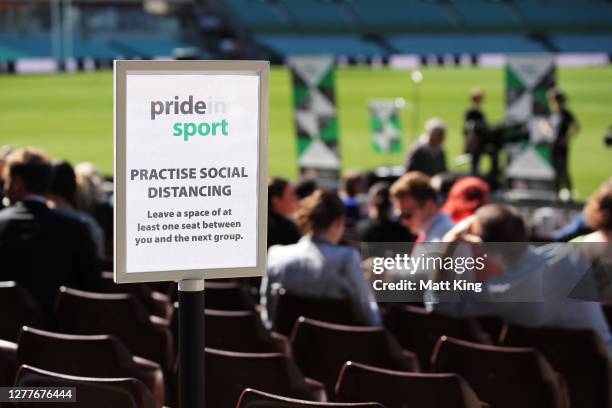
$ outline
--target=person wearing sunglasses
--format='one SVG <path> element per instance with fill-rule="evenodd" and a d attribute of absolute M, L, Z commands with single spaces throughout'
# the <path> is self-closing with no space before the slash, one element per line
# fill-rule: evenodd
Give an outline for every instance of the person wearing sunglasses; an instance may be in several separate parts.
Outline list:
<path fill-rule="evenodd" d="M 448 231 L 453 227 L 453 223 L 448 215 L 440 211 L 437 201 L 437 195 L 431 184 L 430 179 L 427 175 L 416 171 L 407 173 L 398 179 L 391 187 L 391 195 L 395 211 L 401 223 L 413 233 L 417 238 L 417 243 L 426 242 L 439 242 Z"/>

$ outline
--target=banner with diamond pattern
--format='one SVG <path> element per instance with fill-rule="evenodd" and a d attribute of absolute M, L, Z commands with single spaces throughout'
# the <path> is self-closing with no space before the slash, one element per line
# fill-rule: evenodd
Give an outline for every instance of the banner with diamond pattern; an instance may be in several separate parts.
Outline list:
<path fill-rule="evenodd" d="M 295 57 L 289 59 L 293 82 L 293 97 L 297 138 L 298 158 L 301 173 L 314 172 L 324 179 L 319 181 L 325 183 L 338 183 L 341 165 L 339 146 L 337 111 L 335 99 L 335 66 L 333 57 Z"/>
<path fill-rule="evenodd" d="M 381 153 L 392 153 L 401 152 L 402 148 L 401 143 L 401 124 L 399 118 L 399 110 L 394 99 L 375 99 L 369 101 L 370 121 L 370 126 L 372 134 L 372 148 L 374 152 Z"/>

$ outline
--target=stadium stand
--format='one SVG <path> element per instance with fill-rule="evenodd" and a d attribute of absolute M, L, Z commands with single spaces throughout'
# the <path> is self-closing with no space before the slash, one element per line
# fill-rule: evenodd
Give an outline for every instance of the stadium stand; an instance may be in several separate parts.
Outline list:
<path fill-rule="evenodd" d="M 333 391 L 342 366 L 348 361 L 354 361 L 378 367 L 402 371 L 419 371 L 419 361 L 413 353 L 403 350 L 391 334 L 381 327 L 364 327 L 333 324 L 305 318 L 300 318 L 297 322 L 291 338 L 291 342 L 295 360 L 305 375 L 319 381 L 323 382 L 329 395 L 333 395 Z"/>
<path fill-rule="evenodd" d="M 491 34 L 484 36 L 463 34 L 450 35 L 395 35 L 388 38 L 389 43 L 400 53 L 413 54 L 427 54 L 490 53 L 523 52 L 543 52 L 547 51 L 541 44 L 531 41 L 527 36 L 507 34 Z"/>
<path fill-rule="evenodd" d="M 163 373 L 159 365 L 151 361 L 135 356 L 114 336 L 106 335 L 69 335 L 33 329 L 26 326 L 21 332 L 16 352 L 18 364 L 25 364 L 54 372 L 83 377 L 110 378 L 134 378 L 140 380 L 153 394 L 161 406 L 164 402 L 165 386 Z"/>
<path fill-rule="evenodd" d="M 229 13 L 255 34 L 257 41 L 285 57 L 297 54 L 327 54 L 357 56 L 385 56 L 393 53 L 434 54 L 529 52 L 609 52 L 609 44 L 604 41 L 609 34 L 609 23 L 612 19 L 612 7 L 611 2 L 592 0 L 587 5 L 577 0 L 565 0 L 557 2 L 536 0 L 512 1 L 479 0 L 466 2 L 414 0 L 365 0 L 343 1 L 308 0 L 279 1 L 265 0 L 229 0 L 224 3 Z M 361 40 L 364 33 L 376 37 L 375 42 Z M 580 43 L 579 39 L 583 33 L 586 39 L 597 40 Z M 571 34 L 569 39 L 564 38 L 563 30 Z"/>
<path fill-rule="evenodd" d="M 565 34 L 559 33 L 551 36 L 552 41 L 556 46 L 559 51 L 571 53 L 578 52 L 601 52 L 612 53 L 612 34 Z"/>
<path fill-rule="evenodd" d="M 294 398 L 287 398 L 251 389 L 246 389 L 241 395 L 236 408 L 256 408 L 265 406 L 279 408 L 304 408 L 314 407 L 344 408 L 385 408 L 381 404 L 375 403 L 338 403 L 316 402 L 293 399 Z"/>
<path fill-rule="evenodd" d="M 611 369 L 605 346 L 597 334 L 590 330 L 579 330 L 544 328 L 531 328 L 509 325 L 501 336 L 500 343 L 507 346 L 518 347 L 534 347 L 546 357 L 555 370 L 562 374 L 567 384 L 571 407 L 584 407 L 609 406 L 612 400 L 610 395 Z"/>
<path fill-rule="evenodd" d="M 135 2 L 119 12 L 110 1 L 107 14 L 80 2 L 75 2 L 79 17 L 64 51 L 80 62 L 90 58 L 98 65 L 118 57 L 151 59 L 174 56 L 179 50 L 196 49 L 202 59 L 230 55 L 257 56 L 279 62 L 293 55 L 318 55 L 325 54 L 348 57 L 349 61 L 392 56 L 396 54 L 414 54 L 424 57 L 428 55 L 541 52 L 590 53 L 612 53 L 609 24 L 612 19 L 612 2 L 600 0 L 564 0 L 556 2 L 549 0 L 481 0 L 467 1 L 389 0 L 211 0 L 212 8 L 204 13 L 221 22 L 220 32 L 206 33 L 193 22 L 186 25 L 179 13 L 172 13 L 161 19 L 146 12 Z M 42 28 L 47 22 L 21 27 L 0 12 L 0 21 L 12 22 L 4 30 L 0 28 L 0 61 L 14 61 L 24 58 L 54 58 L 50 27 Z M 202 14 L 202 6 L 195 6 L 196 14 Z M 33 21 L 41 17 L 33 14 Z"/>
<path fill-rule="evenodd" d="M 263 35 L 258 38 L 262 44 L 271 48 L 284 55 L 332 54 L 335 55 L 356 55 L 369 56 L 382 55 L 385 53 L 384 49 L 374 43 L 365 41 L 358 36 L 344 35 L 311 35 L 307 36 L 299 35 Z"/>
<path fill-rule="evenodd" d="M 437 408 L 441 407 L 470 408 L 479 408 L 483 406 L 474 392 L 463 378 L 454 374 L 429 374 L 393 371 L 351 362 L 346 362 L 342 368 L 335 389 L 335 399 L 342 402 L 377 401 L 389 408 L 401 408 L 405 406 L 407 401 L 420 408 Z"/>
<path fill-rule="evenodd" d="M 15 384 L 19 387 L 77 387 L 77 402 L 70 405 L 77 408 L 103 408 L 110 407 L 137 408 L 157 408 L 161 407 L 143 383 L 133 378 L 108 378 L 110 379 L 73 376 L 48 371 L 26 365 L 22 365 L 19 370 Z M 40 406 L 40 402 L 20 402 L 19 407 L 35 408 Z"/>
<path fill-rule="evenodd" d="M 9 281 L 7 282 L 0 282 L 0 339 L 15 342 L 23 325 L 45 328 L 43 316 L 38 304 L 29 292 L 22 286 L 16 282 Z"/>
<path fill-rule="evenodd" d="M 432 366 L 435 372 L 446 373 L 450 372 L 458 374 L 465 378 L 477 394 L 479 398 L 494 407 L 502 408 L 511 407 L 568 408 L 568 402 L 567 391 L 562 377 L 554 371 L 543 355 L 533 348 L 512 348 L 477 344 L 444 336 L 440 338 L 432 357 Z"/>

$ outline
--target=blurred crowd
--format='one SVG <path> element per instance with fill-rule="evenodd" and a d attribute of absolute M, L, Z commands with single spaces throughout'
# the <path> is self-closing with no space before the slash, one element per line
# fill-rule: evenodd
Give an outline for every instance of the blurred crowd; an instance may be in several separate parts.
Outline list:
<path fill-rule="evenodd" d="M 609 286 L 609 281 L 591 283 L 596 286 L 589 295 L 570 295 L 581 278 L 583 287 L 592 276 L 584 273 L 591 268 L 594 258 L 576 257 L 562 245 L 552 242 L 600 243 L 608 257 L 612 235 L 612 179 L 605 182 L 592 196 L 581 211 L 567 224 L 545 236 L 533 232 L 520 210 L 510 205 L 492 202 L 491 186 L 484 180 L 475 176 L 431 177 L 419 171 L 409 171 L 391 184 L 386 182 L 375 182 L 366 190 L 364 175 L 353 172 L 346 175 L 339 192 L 307 189 L 307 194 L 299 196 L 303 182 L 295 184 L 276 177 L 269 182 L 268 271 L 261 284 L 261 303 L 265 306 L 264 319 L 271 327 L 274 320 L 274 298 L 281 290 L 306 296 L 351 299 L 363 324 L 380 324 L 380 313 L 372 291 L 371 276 L 367 268 L 367 260 L 362 259 L 363 245 L 374 243 L 388 243 L 389 250 L 397 247 L 397 243 L 405 243 L 405 252 L 413 254 L 433 243 L 444 245 L 463 243 L 477 244 L 510 243 L 494 257 L 489 256 L 485 269 L 469 279 L 485 284 L 484 292 L 464 295 L 451 301 L 428 302 L 429 293 L 424 293 L 421 302 L 437 312 L 455 317 L 480 316 L 497 316 L 507 322 L 534 327 L 580 328 L 596 331 L 607 345 L 612 345 L 612 337 L 599 300 Z M 388 271 L 387 280 L 405 278 Z M 433 277 L 416 274 L 418 279 L 429 279 Z M 548 293 L 563 293 L 563 296 L 549 296 Z"/>
<path fill-rule="evenodd" d="M 503 254 L 488 261 L 486 270 L 469 278 L 485 284 L 485 290 L 480 294 L 444 302 L 431 302 L 432 293 L 425 293 L 419 302 L 438 312 L 453 316 L 495 315 L 511 323 L 539 327 L 584 328 L 595 330 L 606 343 L 612 344 L 612 338 L 597 295 L 592 299 L 542 299 L 525 301 L 524 293 L 552 290 L 568 294 L 577 282 L 562 271 L 588 269 L 593 260 L 561 256 L 542 242 L 609 243 L 612 239 L 612 179 L 603 183 L 578 214 L 562 225 L 544 232 L 525 221 L 525 214 L 510 205 L 499 203 L 494 194 L 498 186 L 497 144 L 490 142 L 496 133 L 488 125 L 480 108 L 484 95 L 476 89 L 471 96 L 471 106 L 466 115 L 466 150 L 471 152 L 473 161 L 470 175 L 448 174 L 443 146 L 446 125 L 436 117 L 426 122 L 424 135 L 408 150 L 405 175 L 393 181 L 369 180 L 365 174 L 353 171 L 345 174 L 338 191 L 321 190 L 315 178 L 304 178 L 296 183 L 280 178 L 270 179 L 268 186 L 268 251 L 267 274 L 258 285 L 263 321 L 270 327 L 274 324 L 276 299 L 280 291 L 319 298 L 351 300 L 357 319 L 367 325 L 381 325 L 381 315 L 372 290 L 371 279 L 361 248 L 364 243 L 391 243 L 405 245 L 407 252 L 415 253 L 419 245 L 469 243 L 514 243 L 511 255 Z M 71 164 L 63 160 L 53 159 L 37 149 L 5 147 L 0 150 L 0 181 L 3 187 L 0 199 L 0 281 L 18 281 L 31 292 L 51 321 L 54 299 L 60 286 L 96 291 L 100 288 L 101 271 L 112 271 L 113 229 L 112 183 L 104 179 L 91 163 Z M 571 114 L 565 110 L 565 95 L 555 90 L 552 94 L 555 136 L 553 162 L 558 175 L 558 188 L 571 188 L 567 167 L 567 140 L 571 128 L 577 126 Z M 489 175 L 480 175 L 479 162 L 481 155 L 492 155 Z M 608 281 L 603 279 L 595 284 L 605 293 L 610 294 Z"/>

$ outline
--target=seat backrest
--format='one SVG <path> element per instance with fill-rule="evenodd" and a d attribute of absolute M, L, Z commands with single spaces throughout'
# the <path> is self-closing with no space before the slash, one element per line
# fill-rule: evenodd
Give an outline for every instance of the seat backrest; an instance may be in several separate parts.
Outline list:
<path fill-rule="evenodd" d="M 206 364 L 205 369 L 207 374 L 205 378 L 206 384 L 206 405 L 210 407 L 223 407 L 234 406 L 243 390 L 250 387 L 285 396 L 301 398 L 312 398 L 313 394 L 308 389 L 304 378 L 293 361 L 283 354 L 277 353 L 239 353 L 206 348 Z"/>
<path fill-rule="evenodd" d="M 322 382 L 326 387 L 329 395 L 333 395 L 333 390 L 341 368 L 348 361 L 353 361 L 378 367 L 404 371 L 418 371 L 418 361 L 415 356 L 409 357 L 404 354 L 396 340 L 382 327 L 349 326 L 327 323 L 305 318 L 299 318 L 296 324 L 291 339 L 294 356 L 298 365 L 306 376 Z"/>
<path fill-rule="evenodd" d="M 432 352 L 439 338 L 444 335 L 469 341 L 480 343 L 491 344 L 490 338 L 480 327 L 477 321 L 471 318 L 457 319 L 430 312 L 423 308 L 414 306 L 392 306 L 387 308 L 383 316 L 385 325 L 394 335 L 403 348 L 410 350 L 417 354 L 422 367 L 429 367 Z"/>
<path fill-rule="evenodd" d="M 276 311 L 273 326 L 274 330 L 287 336 L 291 335 L 295 323 L 299 317 L 303 317 L 332 323 L 348 325 L 359 325 L 360 321 L 356 318 L 353 306 L 350 300 L 342 300 L 318 297 L 304 296 L 289 293 L 281 289 L 275 299 L 276 305 L 275 309 Z"/>
<path fill-rule="evenodd" d="M 436 346 L 432 359 L 432 368 L 438 372 L 451 372 L 462 375 L 482 400 L 497 408 L 523 407 L 558 408 L 562 406 L 563 398 L 562 389 L 559 388 L 557 374 L 542 355 L 536 350 L 532 348 L 512 348 L 478 344 L 446 337 L 441 337 Z"/>
<path fill-rule="evenodd" d="M 273 339 L 271 335 L 263 325 L 259 316 L 256 312 L 247 310 L 234 311 L 228 310 L 221 310 L 205 309 L 205 322 L 206 326 L 205 335 L 205 343 L 207 347 L 221 350 L 252 353 L 261 353 L 280 352 L 284 351 L 279 342 Z M 172 317 L 170 326 L 175 339 L 178 338 L 179 324 L 178 302 L 175 302 L 175 312 Z"/>
<path fill-rule="evenodd" d="M 480 408 L 481 404 L 475 393 L 461 377 L 455 374 L 427 374 L 395 371 L 378 368 L 357 363 L 347 362 L 342 369 L 335 389 L 336 401 L 347 402 L 372 401 L 380 402 L 388 408 L 402 408 L 406 406 L 406 402 L 410 401 L 410 406 L 422 408 Z"/>
<path fill-rule="evenodd" d="M 22 364 L 17 375 L 15 386 L 22 387 L 76 387 L 76 402 L 68 404 L 72 407 L 79 408 L 111 408 L 115 407 L 130 408 L 159 408 L 153 396 L 141 382 L 132 378 L 94 378 L 65 375 Z M 41 403 L 20 403 L 20 407 L 31 408 L 38 408 Z"/>
<path fill-rule="evenodd" d="M 611 379 L 610 364 L 605 345 L 596 332 L 589 330 L 546 328 L 530 328 L 513 325 L 508 325 L 499 342 L 507 346 L 534 347 L 544 355 L 556 371 L 562 374 L 566 382 L 570 397 L 570 403 L 572 407 L 603 407 L 612 406 L 610 391 Z"/>
<path fill-rule="evenodd" d="M 321 407 L 372 408 L 384 408 L 381 404 L 373 402 L 355 403 L 340 403 L 318 402 L 294 399 L 271 394 L 251 389 L 246 389 L 241 395 L 236 408 L 296 408 Z"/>
<path fill-rule="evenodd" d="M 129 293 L 136 297 L 146 309 L 148 313 L 164 318 L 169 318 L 171 311 L 170 301 L 164 302 L 154 298 L 153 291 L 149 285 L 141 283 L 136 283 L 116 284 L 114 281 L 113 272 L 106 271 L 101 273 L 100 290 L 105 293 Z"/>
<path fill-rule="evenodd" d="M 119 377 L 126 376 L 126 371 L 134 367 L 133 356 L 125 346 L 113 336 L 107 335 L 70 335 L 50 332 L 24 327 L 19 338 L 17 356 L 21 364 L 25 364 L 47 370 L 70 375 L 89 377 Z"/>
<path fill-rule="evenodd" d="M 15 380 L 15 376 L 19 365 L 16 356 L 17 344 L 3 340 L 0 340 L 0 387 L 9 387 L 13 385 Z"/>
<path fill-rule="evenodd" d="M 61 287 L 56 300 L 55 308 L 60 330 L 65 333 L 88 334 L 112 334 L 121 340 L 132 353 L 159 363 L 164 369 L 170 369 L 172 364 L 174 349 L 172 336 L 168 327 L 170 323 L 160 318 L 151 318 L 140 302 L 131 294 L 105 294 L 88 292 Z"/>
<path fill-rule="evenodd" d="M 264 327 L 258 314 L 252 311 L 223 311 L 208 309 L 205 312 L 205 319 L 206 325 L 205 338 L 206 346 L 208 347 L 231 351 L 260 353 L 273 352 L 281 352 L 282 350 L 274 341 L 269 333 Z"/>
<path fill-rule="evenodd" d="M 0 282 L 0 339 L 13 342 L 17 340 L 19 332 L 24 325 L 45 328 L 44 319 L 41 311 L 36 301 L 28 291 L 24 287 L 13 281 Z"/>
<path fill-rule="evenodd" d="M 205 281 L 205 306 L 207 309 L 222 310 L 232 310 L 236 311 L 241 310 L 255 310 L 255 303 L 242 286 L 238 282 L 232 281 L 226 281 L 217 282 Z"/>

